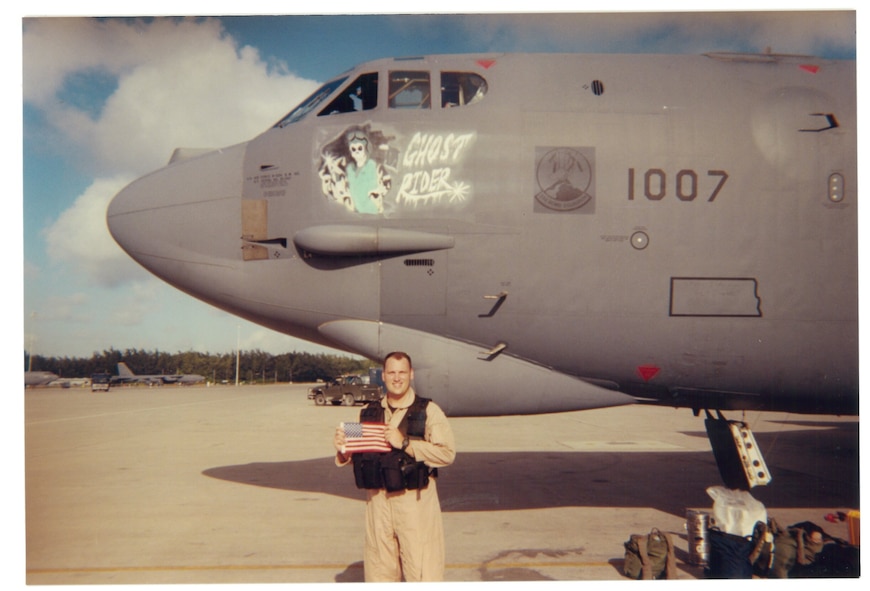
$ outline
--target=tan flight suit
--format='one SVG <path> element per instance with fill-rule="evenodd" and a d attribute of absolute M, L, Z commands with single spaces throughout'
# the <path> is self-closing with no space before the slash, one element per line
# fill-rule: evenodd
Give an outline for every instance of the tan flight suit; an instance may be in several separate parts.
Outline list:
<path fill-rule="evenodd" d="M 444 537 L 440 505 L 437 492 L 436 478 L 430 478 L 427 488 L 389 493 L 384 490 L 367 490 L 365 525 L 364 568 L 366 582 L 396 582 L 443 581 L 445 561 Z M 430 401 L 426 410 L 427 415 L 424 440 L 411 440 L 405 451 L 419 461 L 423 461 L 431 468 L 449 466 L 456 456 L 453 433 L 441 408 Z M 390 409 L 385 396 L 381 402 L 385 410 L 384 421 L 397 427 L 416 397 L 412 388 L 397 405 L 395 413 Z M 336 458 L 336 464 L 341 465 L 349 464 Z"/>

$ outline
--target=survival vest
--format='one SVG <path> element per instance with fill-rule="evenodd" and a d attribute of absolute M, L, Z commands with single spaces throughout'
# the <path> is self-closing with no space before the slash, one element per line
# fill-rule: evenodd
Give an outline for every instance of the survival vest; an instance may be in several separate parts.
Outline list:
<path fill-rule="evenodd" d="M 437 469 L 432 470 L 423 462 L 419 462 L 403 450 L 395 449 L 385 453 L 356 453 L 352 456 L 356 486 L 363 489 L 385 489 L 389 492 L 426 488 L 430 476 L 437 476 Z M 423 440 L 425 435 L 426 409 L 430 400 L 417 396 L 397 428 L 410 440 Z M 360 411 L 360 422 L 384 422 L 384 409 L 379 401 L 374 401 Z"/>

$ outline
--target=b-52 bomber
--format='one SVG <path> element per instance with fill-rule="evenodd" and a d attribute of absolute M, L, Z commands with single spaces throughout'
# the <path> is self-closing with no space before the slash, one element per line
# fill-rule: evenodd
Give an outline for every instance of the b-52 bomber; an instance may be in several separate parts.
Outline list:
<path fill-rule="evenodd" d="M 133 372 L 125 362 L 119 362 L 117 365 L 118 375 L 110 377 L 110 383 L 144 383 L 150 386 L 154 385 L 175 384 L 186 385 L 197 384 L 206 380 L 203 376 L 196 374 L 160 374 L 140 375 Z"/>
<path fill-rule="evenodd" d="M 375 359 L 397 348 L 412 354 L 417 389 L 454 416 L 550 413 L 640 403 L 708 410 L 762 409 L 803 413 L 858 414 L 857 154 L 855 62 L 768 53 L 711 53 L 693 56 L 544 54 L 448 55 L 373 61 L 333 78 L 270 128 L 248 142 L 216 150 L 177 150 L 167 166 L 130 184 L 111 201 L 107 215 L 110 231 L 125 251 L 152 273 L 185 292 L 241 317 L 287 334 Z"/>

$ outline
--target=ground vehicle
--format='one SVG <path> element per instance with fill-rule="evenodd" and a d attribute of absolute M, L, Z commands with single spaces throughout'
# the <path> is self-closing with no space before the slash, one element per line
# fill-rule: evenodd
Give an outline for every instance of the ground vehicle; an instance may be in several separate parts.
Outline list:
<path fill-rule="evenodd" d="M 352 406 L 357 403 L 362 403 L 379 400 L 383 397 L 383 389 L 368 376 L 354 375 L 345 375 L 337 378 L 325 386 L 319 385 L 309 390 L 308 398 L 314 400 L 317 405 L 325 405 L 329 403 L 335 405 L 342 404 L 346 406 Z"/>
<path fill-rule="evenodd" d="M 97 391 L 110 391 L 111 375 L 107 373 L 98 373 L 92 375 L 91 382 L 91 388 L 92 392 Z"/>

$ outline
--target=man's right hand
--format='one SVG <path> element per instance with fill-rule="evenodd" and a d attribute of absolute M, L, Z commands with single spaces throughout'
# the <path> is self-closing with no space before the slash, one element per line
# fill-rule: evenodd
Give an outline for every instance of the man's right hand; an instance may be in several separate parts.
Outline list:
<path fill-rule="evenodd" d="M 334 444 L 336 451 L 340 454 L 344 455 L 345 458 L 349 458 L 351 454 L 350 453 L 342 454 L 342 450 L 346 443 L 346 437 L 343 428 L 339 426 L 336 429 L 334 437 Z"/>

